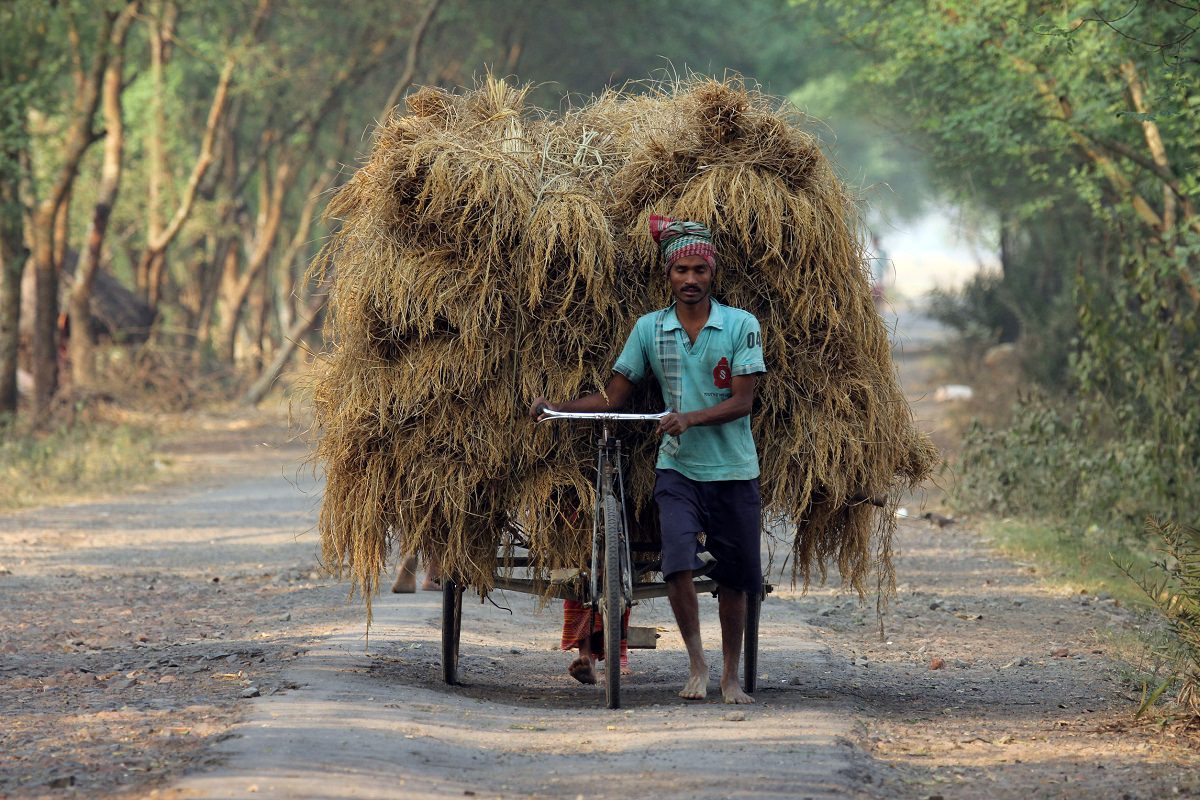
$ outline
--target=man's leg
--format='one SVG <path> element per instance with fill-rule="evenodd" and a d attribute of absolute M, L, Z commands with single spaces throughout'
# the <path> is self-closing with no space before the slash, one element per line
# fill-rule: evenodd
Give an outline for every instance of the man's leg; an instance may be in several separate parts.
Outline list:
<path fill-rule="evenodd" d="M 396 578 L 391 590 L 394 593 L 413 593 L 416 589 L 416 580 L 417 556 L 414 554 L 403 558 L 399 564 Z"/>
<path fill-rule="evenodd" d="M 421 587 L 423 591 L 441 591 L 440 575 L 436 566 L 431 564 L 427 564 L 426 571 Z"/>
<path fill-rule="evenodd" d="M 761 585 L 761 498 L 757 480 L 719 482 L 705 485 L 707 509 L 710 517 L 709 548 L 716 557 L 718 569 L 711 574 L 719 586 L 718 598 L 722 637 L 723 668 L 720 683 L 723 698 L 726 703 L 748 704 L 755 701 L 740 688 L 739 671 L 746 621 L 748 591 L 759 592 Z"/>
<path fill-rule="evenodd" d="M 724 703 L 751 704 L 755 701 L 742 690 L 739 679 L 739 668 L 746 621 L 747 605 L 747 595 L 743 592 L 721 587 L 718 594 L 719 612 L 722 634 L 722 645 L 723 667 L 720 685 Z"/>
<path fill-rule="evenodd" d="M 591 635 L 584 635 L 579 642 L 578 656 L 568 667 L 569 674 L 582 684 L 591 685 L 596 683 L 595 670 L 595 659 L 591 651 Z"/>
<path fill-rule="evenodd" d="M 686 699 L 702 699 L 706 698 L 708 679 L 708 666 L 705 660 L 700 633 L 698 600 L 693 583 L 693 572 L 688 570 L 673 573 L 667 579 L 668 597 L 687 650 L 689 658 L 689 678 L 679 695 Z"/>
<path fill-rule="evenodd" d="M 561 646 L 563 650 L 578 648 L 578 657 L 571 662 L 568 668 L 569 675 L 584 684 L 592 684 L 596 682 L 593 656 L 591 650 L 591 638 L 594 628 L 593 611 L 575 599 L 566 599 L 563 608 L 563 628 L 561 640 Z"/>

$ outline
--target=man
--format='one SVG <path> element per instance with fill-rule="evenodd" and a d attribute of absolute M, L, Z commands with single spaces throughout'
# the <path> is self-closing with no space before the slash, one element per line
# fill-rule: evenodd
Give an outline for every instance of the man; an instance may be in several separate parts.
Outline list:
<path fill-rule="evenodd" d="M 634 385 L 652 372 L 659 382 L 668 411 L 657 428 L 663 437 L 656 466 L 655 496 L 662 530 L 662 569 L 668 585 L 670 603 L 688 651 L 690 675 L 679 696 L 699 700 L 707 694 L 708 670 L 700 637 L 698 603 L 692 576 L 715 558 L 710 575 L 718 585 L 723 665 L 720 686 L 725 703 L 752 703 L 753 699 L 742 691 L 738 676 L 748 594 L 761 592 L 759 466 L 749 422 L 758 375 L 765 373 L 760 325 L 751 314 L 719 303 L 710 296 L 716 270 L 716 254 L 710 231 L 702 224 L 650 215 L 650 231 L 660 249 L 674 302 L 669 307 L 640 317 L 613 368 L 614 374 L 603 392 L 555 405 L 541 398 L 534 401 L 530 415 L 538 418 L 543 408 L 559 411 L 602 411 L 618 409 L 630 398 Z"/>

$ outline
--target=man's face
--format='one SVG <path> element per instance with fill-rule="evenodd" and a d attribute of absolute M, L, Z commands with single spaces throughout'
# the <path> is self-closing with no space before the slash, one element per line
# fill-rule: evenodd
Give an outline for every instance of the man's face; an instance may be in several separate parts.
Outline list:
<path fill-rule="evenodd" d="M 702 256 L 684 256 L 675 261 L 667 271 L 672 294 L 676 302 L 687 305 L 703 303 L 709 296 L 713 277 L 715 271 Z"/>

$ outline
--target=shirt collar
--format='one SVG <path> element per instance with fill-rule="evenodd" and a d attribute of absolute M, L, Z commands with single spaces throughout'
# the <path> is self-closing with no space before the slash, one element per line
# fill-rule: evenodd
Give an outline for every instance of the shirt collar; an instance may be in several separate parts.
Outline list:
<path fill-rule="evenodd" d="M 723 329 L 724 319 L 723 305 L 710 296 L 710 314 L 703 328 Z M 673 331 L 683 327 L 676 313 L 676 303 L 672 302 L 668 309 L 668 313 L 663 323 L 663 331 Z"/>

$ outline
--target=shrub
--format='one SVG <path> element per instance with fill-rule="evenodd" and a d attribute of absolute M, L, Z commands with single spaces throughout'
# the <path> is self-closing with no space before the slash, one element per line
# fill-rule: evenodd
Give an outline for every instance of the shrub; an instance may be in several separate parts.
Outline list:
<path fill-rule="evenodd" d="M 1121 565 L 1122 569 L 1141 589 L 1166 620 L 1170 636 L 1157 647 L 1158 654 L 1173 666 L 1170 675 L 1148 694 L 1141 711 L 1147 708 L 1172 685 L 1178 685 L 1176 700 L 1183 711 L 1193 720 L 1200 720 L 1200 532 L 1193 528 L 1149 520 L 1146 527 L 1149 534 L 1159 540 L 1162 558 L 1156 561 L 1148 574 L 1136 575 L 1128 565 Z"/>
<path fill-rule="evenodd" d="M 42 430 L 24 430 L 11 423 L 0 426 L 0 509 L 44 503 L 60 496 L 125 488 L 129 482 L 140 480 L 154 471 L 153 432 L 143 427 L 92 418 L 85 413 L 79 419 Z"/>

